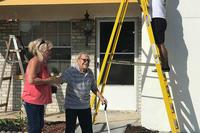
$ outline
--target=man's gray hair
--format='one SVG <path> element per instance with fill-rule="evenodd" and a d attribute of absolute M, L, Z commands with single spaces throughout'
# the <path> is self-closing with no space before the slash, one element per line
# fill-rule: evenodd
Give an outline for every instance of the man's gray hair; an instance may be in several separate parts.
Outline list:
<path fill-rule="evenodd" d="M 77 60 L 80 59 L 81 56 L 83 55 L 87 55 L 88 57 L 89 58 L 90 58 L 88 53 L 86 52 L 80 52 L 79 54 L 78 52 L 77 59 Z"/>

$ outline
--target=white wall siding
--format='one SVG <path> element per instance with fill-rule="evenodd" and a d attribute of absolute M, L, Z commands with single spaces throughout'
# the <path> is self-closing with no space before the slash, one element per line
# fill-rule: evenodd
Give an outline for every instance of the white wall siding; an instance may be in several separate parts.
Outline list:
<path fill-rule="evenodd" d="M 158 78 L 157 73 L 153 73 L 152 70 L 156 68 L 154 67 L 150 67 L 146 66 L 148 67 L 143 67 L 143 71 L 142 74 L 143 78 L 142 79 L 143 83 L 142 84 L 142 93 L 141 120 L 141 124 L 146 127 L 151 129 L 155 129 L 161 131 L 169 131 L 170 129 L 169 130 L 168 120 L 164 104 L 162 93 L 160 88 L 160 84 Z M 152 52 L 150 48 L 150 45 L 146 27 L 146 26 L 145 22 L 142 29 L 142 47 L 143 51 L 142 56 L 142 62 L 150 63 L 154 63 L 154 61 L 152 58 Z M 162 121 L 162 125 L 161 123 Z"/>
<path fill-rule="evenodd" d="M 198 96 L 200 92 L 198 88 L 199 82 L 198 78 L 200 73 L 197 69 L 200 67 L 200 63 L 198 57 L 199 50 L 200 46 L 198 45 L 200 30 L 199 23 L 200 25 L 200 20 L 199 16 L 200 10 L 198 6 L 200 2 L 196 0 L 192 0 L 188 1 L 184 0 L 177 0 L 173 1 L 167 1 L 167 15 L 168 25 L 166 35 L 166 46 L 168 50 L 169 58 L 169 64 L 172 69 L 169 74 L 169 78 L 168 79 L 170 88 L 172 88 L 173 97 L 180 126 L 182 132 L 188 132 L 195 133 L 200 132 L 199 127 L 200 119 L 200 105 L 199 101 Z M 160 87 L 158 83 L 156 88 L 155 81 L 153 85 L 145 85 L 151 81 L 146 80 L 144 86 L 142 102 L 142 125 L 147 127 L 161 131 L 167 131 L 171 130 L 169 124 L 164 105 L 164 103 L 155 98 L 153 99 L 148 98 L 144 97 L 146 94 L 151 95 L 152 92 L 153 91 L 156 97 L 160 96 L 155 94 L 160 93 Z M 145 26 L 143 26 L 143 40 L 142 44 L 144 49 L 148 52 L 149 48 L 146 44 L 147 35 L 145 31 Z M 155 87 L 152 91 L 153 86 L 155 86 Z M 145 58 L 142 59 L 145 61 Z"/>
<path fill-rule="evenodd" d="M 136 111 L 136 90 L 134 86 L 130 87 L 131 86 L 120 86 L 114 87 L 114 88 L 108 85 L 107 85 L 104 90 L 104 95 L 108 101 L 108 110 L 125 110 Z M 102 106 L 101 109 L 103 109 Z"/>

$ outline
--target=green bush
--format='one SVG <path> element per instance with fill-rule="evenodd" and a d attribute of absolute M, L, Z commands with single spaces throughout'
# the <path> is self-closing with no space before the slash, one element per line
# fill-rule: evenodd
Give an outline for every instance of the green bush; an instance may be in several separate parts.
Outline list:
<path fill-rule="evenodd" d="M 25 131 L 26 127 L 26 120 L 21 118 L 16 118 L 18 119 L 0 119 L 0 131 Z"/>

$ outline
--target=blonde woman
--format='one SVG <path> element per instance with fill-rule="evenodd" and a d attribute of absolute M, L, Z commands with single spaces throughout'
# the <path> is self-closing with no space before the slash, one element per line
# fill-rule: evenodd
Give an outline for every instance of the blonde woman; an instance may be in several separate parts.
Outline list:
<path fill-rule="evenodd" d="M 50 77 L 50 74 L 48 70 L 47 63 L 47 62 L 50 57 L 52 48 L 53 48 L 53 44 L 49 41 L 48 41 L 41 39 L 37 39 L 34 41 L 30 42 L 28 46 L 29 50 L 33 55 L 33 56 L 30 60 L 27 66 L 25 77 L 24 89 L 22 94 L 22 98 L 24 102 L 24 106 L 27 114 L 28 122 L 28 132 L 31 133 L 41 133 L 44 125 L 44 105 L 52 102 L 52 100 L 51 85 L 59 83 L 59 79 Z"/>

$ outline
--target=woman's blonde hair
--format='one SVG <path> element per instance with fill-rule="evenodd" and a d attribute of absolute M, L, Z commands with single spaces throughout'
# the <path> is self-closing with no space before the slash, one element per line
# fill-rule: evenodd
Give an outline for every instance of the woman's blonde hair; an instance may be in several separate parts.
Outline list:
<path fill-rule="evenodd" d="M 33 41 L 30 42 L 28 46 L 29 52 L 33 54 L 33 55 L 38 57 L 42 62 L 43 60 L 43 54 L 44 52 L 53 48 L 53 45 L 50 41 L 41 39 L 40 37 L 39 39 L 37 39 Z"/>

